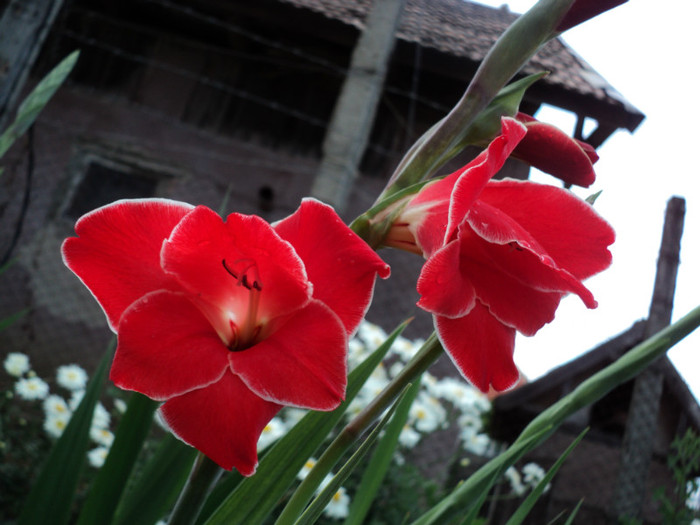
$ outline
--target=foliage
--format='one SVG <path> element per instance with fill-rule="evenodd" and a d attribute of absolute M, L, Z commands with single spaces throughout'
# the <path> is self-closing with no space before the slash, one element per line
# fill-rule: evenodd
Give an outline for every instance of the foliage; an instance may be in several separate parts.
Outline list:
<path fill-rule="evenodd" d="M 700 488 L 700 480 L 697 476 L 700 465 L 700 438 L 692 429 L 688 429 L 684 435 L 675 437 L 671 445 L 672 452 L 668 455 L 667 463 L 674 482 L 670 497 L 662 486 L 654 492 L 654 498 L 659 502 L 659 510 L 663 518 L 664 525 L 690 525 L 695 519 L 700 517 L 698 502 L 698 492 Z"/>

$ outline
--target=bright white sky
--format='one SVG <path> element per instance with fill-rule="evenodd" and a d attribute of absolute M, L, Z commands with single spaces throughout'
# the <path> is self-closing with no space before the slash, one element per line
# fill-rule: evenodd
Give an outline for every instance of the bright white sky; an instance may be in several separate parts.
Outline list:
<path fill-rule="evenodd" d="M 700 48 L 700 4 L 695 0 L 676 0 L 663 9 L 658 2 L 632 0 L 565 33 L 563 39 L 630 102 L 645 114 L 646 118 L 633 134 L 619 130 L 598 151 L 601 158 L 596 165 L 597 181 L 593 187 L 576 193 L 584 197 L 599 190 L 604 191 L 594 206 L 616 229 L 617 240 L 612 249 L 614 259 L 611 269 L 585 282 L 600 304 L 597 310 L 587 310 L 576 297 L 567 297 L 560 307 L 556 319 L 532 338 L 519 337 L 516 347 L 516 361 L 528 378 L 535 378 L 628 328 L 634 321 L 646 317 L 652 292 L 666 203 L 674 195 L 686 198 L 686 215 L 673 320 L 680 318 L 700 303 L 700 171 L 697 91 L 700 87 L 697 59 Z M 695 394 L 700 400 L 700 332 L 699 328 L 669 352 L 670 357 Z M 573 133 L 574 117 L 560 112 L 541 110 L 538 117 Z M 534 4 L 535 0 L 478 0 L 486 5 L 499 6 L 507 2 L 512 12 L 522 13 Z"/>

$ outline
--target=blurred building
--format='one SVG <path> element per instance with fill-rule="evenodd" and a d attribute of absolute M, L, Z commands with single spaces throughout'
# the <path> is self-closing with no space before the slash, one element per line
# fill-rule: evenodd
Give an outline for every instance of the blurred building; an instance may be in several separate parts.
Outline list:
<path fill-rule="evenodd" d="M 194 3 L 181 0 L 52 0 L 10 0 L 0 3 L 4 24 L 17 29 L 25 66 L 0 46 L 0 84 L 29 75 L 20 91 L 25 93 L 71 50 L 82 50 L 76 69 L 37 120 L 32 133 L 21 139 L 1 161 L 5 171 L 0 177 L 0 256 L 16 261 L 0 278 L 0 319 L 28 306 L 32 309 L 20 321 L 0 333 L 2 352 L 19 351 L 29 354 L 39 375 L 49 375 L 59 365 L 77 361 L 92 370 L 112 337 L 102 313 L 89 293 L 62 264 L 59 251 L 62 239 L 73 234 L 74 221 L 83 213 L 119 198 L 160 197 L 225 208 L 225 212 L 255 213 L 273 221 L 290 214 L 309 192 L 319 164 L 324 136 L 371 0 L 205 0 Z M 408 0 L 399 27 L 380 102 L 344 219 L 350 220 L 370 206 L 407 148 L 456 103 L 491 45 L 518 15 L 462 0 Z M 544 104 L 576 114 L 576 128 L 567 131 L 597 147 L 618 130 L 634 131 L 645 117 L 559 38 L 549 42 L 517 76 L 546 70 L 551 73 L 528 91 L 521 109 L 533 115 Z M 423 260 L 406 253 L 381 252 L 392 267 L 392 279 L 378 283 L 369 319 L 389 329 L 416 312 L 415 280 Z M 497 402 L 498 413 L 518 419 L 545 399 L 531 393 L 519 408 L 505 396 Z M 406 333 L 410 337 L 425 337 L 432 329 L 431 317 L 420 312 Z M 527 178 L 528 166 L 509 160 L 506 175 Z M 470 159 L 468 151 L 449 164 L 455 168 Z M 516 392 L 540 392 L 535 382 Z"/>

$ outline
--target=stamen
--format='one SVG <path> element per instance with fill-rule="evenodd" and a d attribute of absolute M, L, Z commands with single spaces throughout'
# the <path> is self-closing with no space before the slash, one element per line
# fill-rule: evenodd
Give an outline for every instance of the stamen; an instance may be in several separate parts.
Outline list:
<path fill-rule="evenodd" d="M 235 266 L 241 266 L 241 263 L 249 263 L 239 272 L 235 271 L 228 266 L 225 259 L 222 259 L 222 264 L 224 268 L 232 277 L 238 281 L 238 285 L 242 286 L 247 289 L 252 291 L 254 289 L 258 291 L 262 291 L 262 284 L 259 279 L 256 263 L 250 259 L 239 259 L 233 262 Z M 248 274 L 246 273 L 250 270 L 254 273 L 256 278 L 254 278 L 252 283 L 249 282 Z"/>
<path fill-rule="evenodd" d="M 260 293 L 262 289 L 256 262 L 251 259 L 242 258 L 234 261 L 233 265 L 229 265 L 224 258 L 222 264 L 225 270 L 237 281 L 237 285 L 243 287 L 251 292 L 248 297 L 248 303 L 246 311 L 242 313 L 242 321 L 235 326 L 231 325 L 234 337 L 229 346 L 230 351 L 239 351 L 247 349 L 255 343 L 261 331 L 262 327 L 258 323 L 258 309 L 260 301 Z"/>

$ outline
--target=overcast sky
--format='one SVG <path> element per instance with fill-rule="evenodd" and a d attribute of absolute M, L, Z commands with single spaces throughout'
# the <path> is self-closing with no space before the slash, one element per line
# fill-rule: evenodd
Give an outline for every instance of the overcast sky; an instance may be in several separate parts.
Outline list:
<path fill-rule="evenodd" d="M 699 15 L 700 7 L 696 0 L 678 0 L 663 5 L 645 0 L 630 1 L 565 33 L 563 39 L 630 102 L 647 116 L 634 134 L 619 130 L 598 151 L 602 159 L 596 164 L 597 182 L 592 188 L 577 192 L 581 197 L 603 189 L 595 208 L 616 228 L 617 239 L 612 248 L 614 260 L 610 269 L 586 282 L 600 304 L 597 310 L 587 310 L 576 297 L 566 297 L 558 312 L 557 319 L 532 338 L 519 337 L 516 347 L 516 361 L 528 377 L 535 378 L 628 328 L 634 321 L 646 317 L 651 297 L 666 203 L 674 195 L 686 198 L 686 216 L 681 252 L 681 265 L 675 299 L 674 321 L 700 304 L 700 173 L 697 93 L 700 86 L 697 58 L 700 47 Z M 669 355 L 696 396 L 700 399 L 700 329 L 670 350 Z M 537 114 L 540 119 L 555 123 L 568 132 L 573 133 L 574 117 L 545 109 Z M 497 6 L 507 3 L 512 11 L 522 13 L 536 2 L 532 0 L 480 0 L 485 4 Z"/>

